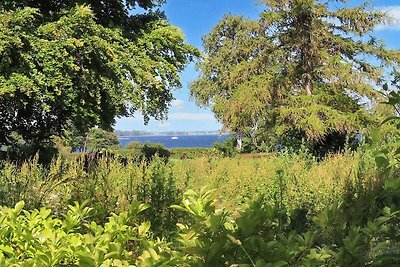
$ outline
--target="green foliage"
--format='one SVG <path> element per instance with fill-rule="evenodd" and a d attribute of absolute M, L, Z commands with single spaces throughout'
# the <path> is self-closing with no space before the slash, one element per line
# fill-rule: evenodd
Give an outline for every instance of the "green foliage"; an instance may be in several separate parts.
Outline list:
<path fill-rule="evenodd" d="M 198 51 L 185 43 L 182 32 L 167 22 L 160 13 L 148 11 L 145 16 L 133 16 L 129 15 L 137 5 L 147 8 L 155 7 L 159 1 L 129 1 L 124 5 L 121 0 L 99 1 L 47 1 L 45 5 L 40 1 L 1 1 L 0 9 L 0 145 L 10 145 L 10 133 L 17 132 L 28 143 L 39 143 L 53 135 L 61 135 L 72 128 L 76 129 L 80 135 L 84 135 L 90 128 L 97 126 L 110 131 L 117 116 L 133 115 L 137 111 L 142 112 L 146 123 L 151 116 L 157 119 L 164 118 L 172 98 L 171 90 L 180 86 L 179 73 Z"/>
<path fill-rule="evenodd" d="M 52 137 L 52 140 L 48 140 L 45 142 L 38 143 L 34 143 L 26 142 L 20 135 L 13 131 L 9 137 L 10 143 L 6 146 L 1 146 L 1 151 L 3 151 L 3 160 L 7 159 L 7 160 L 20 163 L 26 160 L 29 160 L 37 156 L 39 162 L 43 164 L 48 164 L 52 161 L 53 157 L 57 155 L 63 148 L 66 153 L 68 149 L 61 145 L 57 138 Z"/>
<path fill-rule="evenodd" d="M 195 159 L 197 158 L 210 156 L 214 154 L 211 148 L 174 148 L 169 150 L 171 153 L 171 158 L 178 159 Z"/>
<path fill-rule="evenodd" d="M 397 266 L 400 262 L 398 219 L 400 215 L 400 183 L 398 178 L 383 181 L 373 176 L 372 155 L 377 159 L 375 152 L 365 147 L 356 154 L 337 155 L 319 163 L 307 153 L 272 155 L 272 159 L 267 159 L 222 158 L 212 171 L 219 171 L 217 167 L 226 169 L 221 174 L 227 176 L 226 168 L 232 167 L 234 188 L 230 188 L 225 176 L 220 182 L 225 191 L 240 188 L 240 183 L 255 184 L 260 191 L 253 199 L 249 198 L 229 210 L 220 198 L 215 198 L 215 193 L 222 196 L 218 190 L 208 190 L 204 187 L 199 191 L 189 190 L 184 194 L 180 205 L 175 205 L 182 194 L 178 183 L 177 160 L 173 165 L 165 163 L 156 158 L 150 165 L 122 164 L 115 160 L 101 159 L 96 168 L 87 173 L 80 161 L 66 161 L 60 158 L 47 169 L 35 162 L 27 162 L 21 168 L 3 161 L 1 190 L 2 198 L 10 208 L 0 208 L 0 265 L 8 266 L 190 266 Z M 244 182 L 239 163 L 245 160 L 251 164 L 252 170 L 264 176 L 267 169 L 273 177 Z M 25 201 L 29 209 L 46 205 L 53 208 L 55 213 L 45 209 L 27 211 L 23 209 Z M 371 132 L 371 138 L 379 142 L 379 133 Z M 155 236 L 167 236 L 171 242 L 167 243 Z M 208 164 L 216 164 L 210 158 L 204 157 Z M 235 191 L 233 195 L 240 195 L 246 191 Z M 151 205 L 140 204 L 137 200 L 145 201 Z M 185 159 L 185 167 L 190 163 L 191 159 Z M 201 161 L 201 169 L 208 167 Z M 193 169 L 192 173 L 197 179 L 198 175 Z M 10 209 L 12 200 L 16 206 Z"/>
<path fill-rule="evenodd" d="M 297 209 L 306 208 L 310 214 L 314 214 L 338 199 L 351 199 L 356 195 L 362 196 L 361 192 L 368 192 L 370 188 L 372 193 L 383 185 L 384 178 L 379 177 L 375 167 L 374 152 L 368 151 L 355 153 L 351 152 L 330 156 L 320 161 L 305 151 L 300 154 L 288 152 L 280 153 L 250 154 L 242 154 L 235 157 L 204 157 L 195 159 L 177 160 L 171 161 L 175 175 L 179 180 L 179 184 L 183 184 L 185 188 L 197 189 L 206 186 L 217 189 L 217 194 L 224 206 L 231 210 L 249 200 L 257 199 L 259 195 L 263 195 L 264 200 L 269 206 L 279 205 L 290 213 Z M 365 207 L 369 202 L 365 201 Z"/>
<path fill-rule="evenodd" d="M 342 224 L 343 209 L 341 205 L 333 204 L 313 218 L 309 225 L 300 233 L 289 229 L 293 221 L 283 220 L 280 208 L 263 205 L 261 200 L 252 203 L 241 211 L 239 215 L 233 218 L 226 212 L 215 209 L 215 200 L 212 196 L 212 192 L 202 189 L 199 194 L 193 191 L 186 192 L 181 205 L 174 208 L 184 211 L 196 218 L 194 224 L 180 225 L 181 231 L 180 240 L 183 250 L 190 254 L 194 262 L 191 266 L 221 266 L 225 264 L 229 266 L 235 265 L 250 266 L 383 266 L 380 264 L 389 264 L 393 266 L 399 262 L 399 251 L 395 243 L 397 239 L 394 235 L 390 235 L 388 229 L 394 226 L 398 212 L 385 207 L 381 213 L 374 214 L 366 225 L 356 225 L 349 222 Z"/>
<path fill-rule="evenodd" d="M 151 160 L 153 157 L 158 156 L 161 158 L 166 159 L 168 159 L 170 155 L 170 152 L 165 148 L 163 144 L 145 143 L 142 148 L 142 151 L 144 155 L 146 160 Z"/>
<path fill-rule="evenodd" d="M 182 187 L 171 165 L 157 157 L 150 162 L 137 163 L 132 161 L 122 163 L 119 158 L 98 158 L 96 164 L 87 169 L 83 155 L 76 158 L 67 159 L 60 157 L 56 158 L 47 166 L 40 165 L 36 158 L 18 165 L 8 162 L 0 162 L 0 205 L 11 207 L 21 200 L 25 201 L 27 209 L 39 208 L 44 206 L 52 209 L 59 216 L 66 213 L 67 205 L 76 202 L 85 202 L 93 208 L 92 218 L 99 223 L 103 222 L 113 213 L 118 213 L 127 209 L 129 203 L 138 199 L 145 201 L 152 205 L 152 209 L 143 214 L 144 218 L 158 225 L 157 234 L 168 235 L 175 223 L 182 216 L 171 210 L 166 209 L 171 205 L 176 203 L 179 198 Z"/>
<path fill-rule="evenodd" d="M 317 155 L 324 155 L 332 151 L 336 152 L 345 147 L 346 142 L 354 133 L 377 123 L 377 119 L 362 105 L 360 100 L 374 102 L 381 98 L 375 87 L 387 78 L 383 72 L 389 70 L 399 62 L 400 56 L 399 51 L 387 49 L 383 43 L 371 35 L 375 26 L 387 21 L 386 14 L 370 7 L 368 3 L 353 7 L 347 7 L 338 0 L 327 2 L 312 0 L 307 1 L 289 0 L 265 0 L 266 7 L 258 20 L 246 19 L 242 17 L 230 15 L 225 16 L 204 39 L 205 56 L 197 65 L 201 75 L 191 85 L 191 93 L 200 105 L 210 105 L 216 116 L 224 126 L 241 136 L 248 136 L 254 144 L 266 143 L 271 147 L 281 145 L 298 147 L 303 142 Z M 373 56 L 377 61 L 364 60 Z"/>
<path fill-rule="evenodd" d="M 176 184 L 176 179 L 171 168 L 162 163 L 162 161 L 155 159 L 155 160 L 146 171 L 136 190 L 136 198 L 141 202 L 148 203 L 152 206 L 144 212 L 144 216 L 147 220 L 151 220 L 152 224 L 158 226 L 154 231 L 158 236 L 171 234 L 175 229 L 177 222 L 181 219 L 182 215 L 171 209 L 169 209 L 170 206 L 178 202 L 182 193 Z"/>
<path fill-rule="evenodd" d="M 390 177 L 394 175 L 399 167 L 400 143 L 399 128 L 400 130 L 400 121 L 399 112 L 400 96 L 398 92 L 393 91 L 387 92 L 387 96 L 385 104 L 393 108 L 394 112 L 384 120 L 379 128 L 373 128 L 369 133 L 369 147 L 375 154 L 375 160 L 378 167 L 384 176 Z M 393 81 L 396 86 L 398 77 Z"/>
<path fill-rule="evenodd" d="M 3 226 L 0 231 L 0 263 L 5 266 L 207 266 L 381 266 L 396 266 L 400 263 L 397 223 L 400 210 L 384 207 L 365 224 L 359 225 L 347 221 L 341 204 L 333 204 L 307 221 L 302 231 L 294 230 L 292 226 L 298 222 L 286 218 L 278 207 L 265 205 L 261 198 L 240 208 L 234 216 L 225 210 L 216 208 L 217 201 L 212 192 L 204 188 L 198 192 L 190 190 L 185 193 L 180 205 L 171 205 L 172 209 L 187 213 L 190 219 L 174 230 L 179 234 L 172 243 L 152 238 L 151 224 L 140 220 L 141 214 L 149 210 L 149 205 L 132 202 L 125 211 L 110 216 L 105 223 L 98 224 L 90 219 L 94 210 L 83 204 L 69 205 L 66 214 L 61 218 L 54 217 L 49 210 L 44 209 L 28 211 L 24 210 L 24 202 L 18 202 L 14 208 L 0 208 L 0 218 Z"/>
<path fill-rule="evenodd" d="M 237 154 L 237 142 L 235 138 L 228 138 L 222 143 L 218 142 L 214 143 L 212 147 L 217 151 L 219 152 L 224 156 L 231 157 Z"/>
<path fill-rule="evenodd" d="M 320 210 L 335 199 L 340 198 L 349 190 L 349 195 L 365 190 L 375 183 L 379 186 L 381 180 L 376 173 L 372 153 L 368 153 L 336 155 L 319 162 L 305 153 L 301 155 L 284 153 L 280 154 L 261 154 L 241 155 L 231 158 L 224 158 L 215 156 L 181 160 L 171 160 L 167 163 L 166 176 L 171 171 L 177 186 L 180 190 L 191 188 L 200 188 L 207 185 L 218 189 L 218 194 L 230 210 L 249 198 L 255 198 L 262 193 L 266 202 L 271 205 L 276 204 L 282 193 L 284 207 L 291 211 L 297 208 L 307 207 L 311 213 Z M 137 193 L 135 189 L 153 163 L 151 161 L 143 162 L 129 158 L 129 154 L 118 154 L 127 150 L 122 150 L 112 155 L 96 159 L 96 163 L 89 167 L 85 164 L 85 156 L 74 154 L 65 159 L 59 158 L 55 160 L 47 167 L 42 166 L 35 161 L 28 161 L 20 165 L 7 162 L 0 163 L 4 168 L 0 173 L 0 191 L 4 193 L 2 200 L 4 205 L 14 205 L 19 199 L 23 198 L 29 207 L 37 207 L 41 205 L 52 207 L 62 208 L 71 200 L 83 201 L 87 199 L 93 199 L 91 207 L 99 206 L 103 217 L 124 207 Z M 29 199 L 36 200 L 32 204 Z M 280 187 L 281 183 L 285 188 Z"/>
<path fill-rule="evenodd" d="M 128 150 L 140 150 L 142 149 L 142 145 L 141 143 L 137 141 L 134 141 L 130 143 L 125 146 L 125 149 Z"/>
<path fill-rule="evenodd" d="M 146 143 L 142 144 L 138 142 L 130 142 L 125 148 L 125 150 L 115 151 L 116 154 L 122 156 L 126 156 L 128 160 L 132 160 L 134 162 L 139 162 L 143 161 L 150 162 L 156 157 L 165 161 L 167 161 L 170 155 L 171 154 L 169 150 L 165 148 L 163 144 L 151 143 Z"/>
<path fill-rule="evenodd" d="M 162 264 L 166 266 L 172 266 L 179 263 L 179 259 L 174 259 L 176 253 L 170 251 L 167 245 L 161 241 L 154 241 L 149 238 L 149 230 L 150 226 L 149 222 L 138 223 L 138 215 L 149 207 L 137 202 L 132 203 L 127 211 L 122 212 L 118 215 L 115 214 L 109 217 L 106 223 L 100 225 L 90 220 L 91 209 L 77 204 L 69 206 L 68 212 L 62 220 L 52 216 L 51 211 L 46 209 L 34 210 L 30 212 L 23 210 L 24 202 L 20 202 L 13 208 L 1 208 L 0 220 L 8 227 L 3 227 L 0 233 L 0 265 L 5 266 L 129 266 L 152 266 Z"/>
<path fill-rule="evenodd" d="M 10 0 L 5 0 L 0 3 L 0 9 L 10 10 L 21 9 L 28 6 L 39 10 L 44 20 L 53 20 L 63 15 L 63 10 L 67 10 L 76 6 L 77 5 L 87 5 L 91 7 L 96 15 L 96 22 L 106 27 L 118 27 L 124 30 L 124 34 L 130 36 L 133 34 L 138 33 L 142 28 L 147 29 L 146 24 L 159 19 L 164 19 L 164 14 L 155 9 L 165 2 L 164 0 L 129 0 L 125 1 L 119 0 L 108 0 L 101 2 L 93 0 L 67 0 L 63 1 L 51 0 L 47 0 L 45 3 L 39 0 L 22 0 L 17 2 Z M 137 10 L 138 7 L 144 10 L 132 16 L 128 11 Z"/>
<path fill-rule="evenodd" d="M 121 145 L 117 136 L 114 132 L 110 132 L 100 129 L 94 128 L 89 131 L 89 132 L 86 139 L 86 145 L 89 149 L 91 151 L 110 151 L 117 150 L 121 148 Z"/>
<path fill-rule="evenodd" d="M 299 155 L 290 153 L 237 155 L 236 157 L 221 157 L 215 152 L 215 156 L 204 156 L 199 158 L 179 160 L 175 159 L 167 161 L 158 157 L 150 161 L 145 160 L 140 153 L 137 158 L 127 150 L 120 150 L 94 159 L 93 165 L 88 163 L 91 155 L 71 154 L 67 158 L 57 157 L 47 167 L 37 163 L 37 158 L 18 164 L 10 162 L 0 162 L 0 205 L 14 206 L 21 199 L 25 201 L 27 208 L 37 208 L 43 206 L 56 209 L 59 214 L 65 212 L 65 207 L 74 201 L 82 202 L 88 199 L 91 207 L 95 208 L 97 215 L 93 218 L 100 222 L 113 212 L 118 212 L 126 208 L 127 204 L 138 198 L 138 190 L 147 184 L 142 182 L 145 178 L 150 187 L 160 187 L 167 191 L 172 180 L 177 191 L 200 188 L 206 185 L 216 189 L 222 205 L 231 211 L 245 201 L 256 199 L 261 194 L 268 205 L 278 205 L 290 213 L 297 209 L 306 208 L 310 214 L 314 214 L 338 199 L 352 199 L 354 195 L 363 196 L 362 192 L 372 191 L 365 196 L 365 199 L 383 185 L 383 179 L 377 176 L 373 154 L 369 152 L 352 154 L 348 153 L 329 157 L 322 161 L 318 161 L 305 152 Z M 364 208 L 370 204 L 366 199 Z M 154 197 L 154 201 L 161 201 Z M 151 190 L 145 190 L 150 194 Z"/>
<path fill-rule="evenodd" d="M 99 160 L 98 164 L 88 172 L 79 173 L 85 167 L 78 163 L 76 166 L 71 166 L 69 173 L 78 167 L 78 172 L 75 180 L 68 181 L 61 186 L 70 191 L 63 197 L 58 200 L 67 202 L 76 201 L 82 202 L 87 200 L 92 207 L 94 207 L 96 212 L 93 218 L 102 223 L 106 218 L 112 214 L 125 210 L 130 202 L 138 200 L 145 201 L 152 207 L 141 216 L 158 227 L 155 232 L 159 235 L 168 235 L 171 228 L 180 217 L 180 215 L 167 209 L 168 206 L 176 202 L 177 196 L 182 189 L 177 185 L 177 179 L 170 166 L 161 159 L 157 157 L 150 162 L 143 161 L 139 163 L 131 161 L 126 163 L 120 162 L 118 158 L 114 160 L 105 158 Z"/>

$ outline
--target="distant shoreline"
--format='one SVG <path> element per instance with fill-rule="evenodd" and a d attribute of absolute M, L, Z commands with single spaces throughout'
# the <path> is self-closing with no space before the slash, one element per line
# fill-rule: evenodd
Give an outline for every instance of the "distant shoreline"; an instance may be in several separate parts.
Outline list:
<path fill-rule="evenodd" d="M 187 134 L 181 135 L 175 134 L 169 135 L 157 135 L 135 136 L 130 137 L 126 136 L 120 136 L 118 137 L 121 144 L 124 148 L 128 144 L 133 142 L 146 143 L 154 143 L 163 144 L 167 149 L 174 148 L 208 148 L 212 147 L 214 143 L 219 142 L 223 142 L 232 135 L 207 134 Z"/>
<path fill-rule="evenodd" d="M 142 137 L 163 136 L 191 136 L 210 135 L 216 135 L 221 136 L 232 135 L 228 133 L 212 132 L 142 132 L 134 133 L 130 131 L 115 131 L 115 132 L 119 138 L 124 137 L 122 138 L 138 137 Z"/>

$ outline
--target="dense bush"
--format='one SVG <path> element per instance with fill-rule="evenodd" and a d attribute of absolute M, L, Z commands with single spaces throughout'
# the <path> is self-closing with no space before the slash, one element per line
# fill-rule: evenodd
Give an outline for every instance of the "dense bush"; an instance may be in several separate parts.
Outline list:
<path fill-rule="evenodd" d="M 40 142 L 26 142 L 20 135 L 14 134 L 9 138 L 13 141 L 7 146 L 0 146 L 0 159 L 20 163 L 27 160 L 32 160 L 35 156 L 39 162 L 43 164 L 48 164 L 52 161 L 53 157 L 59 153 L 59 151 L 57 148 L 56 143 L 54 139 L 52 140 Z"/>
<path fill-rule="evenodd" d="M 125 146 L 126 151 L 127 150 L 141 150 L 143 146 L 140 142 L 136 141 L 133 141 L 129 143 Z"/>
<path fill-rule="evenodd" d="M 161 263 L 174 265 L 180 262 L 174 259 L 174 251 L 170 256 L 167 244 L 160 241 L 152 241 L 149 234 L 150 222 L 138 223 L 138 215 L 149 207 L 134 201 L 125 212 L 110 216 L 105 223 L 99 224 L 89 219 L 92 209 L 78 204 L 68 207 L 68 211 L 63 219 L 58 219 L 51 214 L 51 210 L 42 209 L 29 212 L 22 210 L 24 203 L 20 202 L 13 208 L 1 208 L 0 219 L 5 226 L 0 229 L 0 266 L 134 266 L 153 266 Z"/>
<path fill-rule="evenodd" d="M 171 154 L 171 158 L 178 159 L 194 159 L 202 157 L 207 157 L 216 155 L 212 149 L 208 148 L 174 148 L 169 150 Z"/>
<path fill-rule="evenodd" d="M 395 266 L 400 263 L 400 252 L 397 244 L 398 236 L 397 223 L 399 210 L 386 207 L 374 214 L 366 224 L 356 224 L 347 220 L 346 213 L 341 203 L 334 203 L 310 219 L 299 220 L 298 211 L 288 216 L 278 207 L 265 205 L 261 199 L 243 207 L 237 216 L 232 217 L 230 213 L 215 208 L 216 200 L 211 197 L 211 192 L 203 190 L 199 193 L 192 191 L 186 193 L 181 206 L 175 207 L 190 214 L 196 219 L 194 223 L 180 226 L 182 249 L 189 254 L 193 262 L 201 262 L 202 266 L 265 266 Z"/>
<path fill-rule="evenodd" d="M 237 154 L 237 150 L 236 145 L 237 147 L 237 142 L 235 138 L 227 138 L 223 143 L 219 142 L 214 143 L 212 147 L 217 151 L 221 153 L 224 156 L 231 157 Z"/>
<path fill-rule="evenodd" d="M 0 216 L 3 226 L 0 230 L 0 266 L 185 266 L 350 266 L 397 266 L 400 262 L 400 251 L 398 245 L 398 218 L 400 213 L 399 206 L 392 202 L 385 202 L 389 207 L 380 208 L 365 224 L 357 224 L 348 219 L 343 203 L 334 203 L 320 212 L 310 220 L 304 219 L 295 212 L 288 216 L 277 206 L 264 205 L 262 198 L 240 207 L 235 216 L 225 210 L 215 208 L 218 200 L 214 198 L 212 191 L 208 191 L 203 188 L 200 192 L 188 191 L 184 194 L 181 205 L 175 205 L 171 208 L 187 213 L 191 218 L 174 230 L 178 234 L 170 244 L 151 237 L 151 230 L 159 227 L 139 220 L 140 215 L 150 207 L 133 201 L 125 211 L 110 216 L 105 222 L 99 224 L 91 220 L 92 209 L 78 204 L 69 207 L 64 219 L 58 219 L 51 215 L 51 211 L 46 209 L 23 211 L 23 202 L 19 202 L 14 208 L 1 208 Z M 395 196 L 399 197 L 398 189 Z M 398 179 L 395 184 L 400 184 Z"/>
<path fill-rule="evenodd" d="M 2 162 L 0 172 L 0 205 L 11 207 L 23 199 L 26 209 L 45 207 L 51 208 L 56 214 L 61 216 L 66 213 L 67 205 L 76 202 L 87 202 L 94 210 L 93 219 L 100 223 L 113 213 L 118 213 L 125 210 L 131 202 L 139 198 L 149 203 L 156 210 L 152 213 L 158 216 L 150 217 L 150 210 L 142 216 L 150 221 L 156 220 L 160 227 L 158 233 L 169 231 L 162 226 L 174 224 L 180 215 L 174 215 L 163 209 L 176 202 L 177 196 L 182 189 L 176 184 L 178 180 L 173 173 L 170 165 L 157 158 L 149 164 L 144 162 L 139 164 L 131 162 L 127 164 L 122 163 L 117 159 L 100 158 L 90 169 L 85 169 L 84 158 L 66 159 L 58 157 L 47 167 L 39 164 L 37 160 L 27 161 L 20 166 L 9 162 Z"/>
<path fill-rule="evenodd" d="M 121 145 L 117 136 L 114 132 L 111 132 L 96 128 L 92 128 L 89 132 L 86 139 L 86 143 L 85 145 L 92 151 L 110 151 L 117 150 L 121 148 Z"/>
<path fill-rule="evenodd" d="M 217 189 L 217 194 L 224 202 L 224 207 L 235 207 L 248 199 L 253 199 L 262 194 L 266 202 L 271 206 L 280 201 L 289 212 L 298 208 L 305 207 L 312 213 L 319 211 L 336 200 L 350 197 L 358 192 L 362 192 L 382 185 L 383 178 L 379 177 L 376 169 L 373 151 L 360 152 L 356 153 L 347 153 L 332 155 L 324 160 L 319 161 L 305 152 L 298 154 L 288 153 L 275 153 L 240 155 L 230 158 L 206 157 L 181 161 L 177 160 L 173 162 L 173 168 L 175 175 L 186 188 L 196 189 L 206 186 Z"/>
<path fill-rule="evenodd" d="M 129 161 L 130 160 L 137 162 L 144 161 L 149 162 L 156 156 L 164 160 L 168 160 L 170 155 L 170 151 L 165 148 L 163 144 L 153 143 L 146 143 L 142 144 L 138 142 L 134 141 L 126 145 L 125 150 L 115 151 L 118 155 L 127 157 Z"/>
<path fill-rule="evenodd" d="M 156 155 L 164 159 L 168 159 L 170 155 L 170 152 L 165 148 L 163 144 L 151 143 L 144 143 L 142 149 L 144 155 L 146 160 L 150 160 Z"/>
<path fill-rule="evenodd" d="M 2 208 L 0 212 L 0 266 L 241 266 L 398 266 L 400 262 L 398 219 L 400 215 L 400 180 L 392 178 L 398 169 L 398 150 L 386 148 L 381 144 L 367 146 L 357 152 L 331 156 L 320 162 L 305 152 L 299 154 L 285 153 L 266 154 L 258 158 L 239 156 L 232 158 L 205 157 L 166 162 L 157 157 L 150 162 L 135 163 L 131 162 L 123 163 L 116 158 L 100 158 L 93 168 L 87 170 L 82 158 L 58 158 L 46 167 L 35 161 L 28 161 L 19 166 L 9 162 L 2 162 L 0 185 L 1 204 L 12 208 Z M 205 190 L 188 190 L 184 195 L 180 205 L 175 205 L 186 188 L 202 188 L 202 184 L 217 188 L 215 192 Z M 27 211 L 21 211 L 24 199 Z M 52 208 L 53 212 L 40 208 L 44 206 Z M 150 204 L 142 206 L 137 200 Z"/>
<path fill-rule="evenodd" d="M 206 157 L 166 163 L 157 158 L 149 164 L 122 163 L 115 159 L 100 159 L 95 168 L 88 173 L 79 159 L 56 159 L 48 168 L 30 160 L 21 166 L 6 162 L 2 162 L 1 183 L 2 204 L 12 206 L 24 198 L 27 210 L 43 206 L 52 207 L 54 215 L 43 218 L 35 214 L 38 223 L 31 218 L 36 211 L 19 213 L 14 222 L 7 218 L 2 220 L 14 234 L 4 237 L 5 233 L 0 231 L 0 264 L 7 266 L 18 264 L 45 266 L 67 264 L 71 266 L 117 266 L 122 263 L 128 266 L 153 266 L 159 264 L 166 266 L 228 266 L 239 264 L 246 266 L 396 266 L 399 262 L 398 235 L 397 224 L 400 206 L 400 181 L 389 179 L 398 168 L 393 164 L 387 164 L 379 157 L 384 157 L 395 163 L 380 145 L 358 152 L 332 156 L 320 162 L 306 153 L 300 154 L 283 153 L 267 154 L 261 157 L 210 158 Z M 73 230 L 65 230 L 72 220 L 70 203 L 84 201 L 92 208 L 89 219 L 85 214 Z M 193 191 L 186 193 L 180 208 L 169 209 L 170 204 L 175 204 L 184 187 L 198 188 L 205 184 L 218 188 L 217 198 L 211 197 L 211 193 L 204 190 L 198 194 Z M 124 215 L 138 199 L 151 204 L 152 208 L 148 207 L 136 216 Z M 26 239 L 30 234 L 34 237 L 26 248 L 27 253 L 22 252 L 20 240 Z M 167 236 L 171 243 L 154 240 L 150 231 L 156 236 Z M 51 245 L 49 236 L 60 236 L 57 245 Z M 383 163 L 379 165 L 384 174 L 377 175 L 374 162 Z M 139 228 L 146 232 L 144 236 L 138 234 Z M 151 221 L 152 230 L 148 231 L 150 224 L 144 221 Z M 83 207 L 74 209 L 82 213 Z M 175 228 L 175 222 L 179 223 L 179 229 Z M 390 165 L 391 171 L 385 171 Z"/>
<path fill-rule="evenodd" d="M 135 189 L 136 193 L 136 199 L 142 202 L 151 204 L 150 208 L 143 213 L 145 218 L 152 221 L 150 222 L 158 227 L 153 230 L 159 236 L 164 235 L 168 235 L 175 230 L 176 224 L 181 218 L 183 214 L 169 208 L 172 205 L 178 203 L 182 194 L 182 190 L 176 184 L 177 180 L 173 173 L 172 169 L 167 166 L 159 160 L 156 159 L 148 168 L 145 172 L 143 177 Z"/>

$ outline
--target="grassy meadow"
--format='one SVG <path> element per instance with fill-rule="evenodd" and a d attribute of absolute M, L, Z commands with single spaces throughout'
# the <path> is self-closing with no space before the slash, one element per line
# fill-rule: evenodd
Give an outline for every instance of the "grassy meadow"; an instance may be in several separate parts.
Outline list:
<path fill-rule="evenodd" d="M 232 211 L 240 204 L 262 196 L 266 204 L 283 206 L 289 212 L 297 208 L 306 208 L 313 214 L 319 211 L 336 200 L 346 197 L 359 191 L 371 190 L 376 186 L 382 186 L 377 174 L 373 155 L 359 153 L 334 154 L 320 162 L 306 154 L 273 153 L 240 155 L 234 157 L 202 156 L 196 158 L 184 159 L 173 158 L 166 162 L 158 158 L 149 163 L 144 161 L 138 163 L 134 162 L 122 163 L 117 159 L 102 158 L 88 165 L 83 158 L 57 158 L 46 168 L 34 160 L 25 162 L 20 166 L 5 162 L 0 174 L 1 178 L 0 187 L 1 201 L 3 205 L 14 205 L 23 198 L 29 207 L 36 208 L 44 205 L 54 209 L 58 205 L 61 209 L 74 201 L 89 201 L 107 215 L 111 212 L 123 210 L 133 199 L 148 200 L 149 194 L 146 190 L 158 190 L 160 195 L 152 197 L 163 199 L 162 193 L 171 194 L 171 199 L 191 188 L 195 190 L 205 187 L 216 190 L 219 205 Z"/>
<path fill-rule="evenodd" d="M 268 204 L 272 205 L 276 204 L 283 205 L 290 210 L 301 207 L 306 207 L 311 210 L 318 211 L 335 200 L 344 196 L 354 190 L 369 188 L 373 185 L 379 183 L 376 172 L 373 158 L 356 153 L 349 153 L 332 155 L 320 162 L 313 158 L 306 155 L 291 155 L 283 153 L 279 154 L 242 155 L 231 158 L 210 158 L 206 157 L 184 160 L 172 160 L 171 169 L 182 188 L 199 188 L 206 186 L 217 190 L 217 194 L 226 206 L 233 208 L 249 199 L 253 199 L 259 196 L 263 196 Z"/>
<path fill-rule="evenodd" d="M 56 157 L 48 166 L 39 163 L 37 158 L 18 163 L 3 160 L 0 175 L 0 219 L 7 227 L 0 229 L 0 266 L 232 266 L 239 261 L 247 266 L 365 266 L 366 262 L 391 264 L 392 260 L 386 253 L 398 254 L 396 222 L 397 218 L 396 197 L 400 184 L 395 181 L 388 183 L 377 169 L 373 152 L 361 150 L 331 155 L 323 160 L 318 160 L 306 153 L 283 153 L 245 154 L 230 157 L 223 157 L 211 151 L 193 157 L 193 151 L 180 151 L 168 160 L 156 156 L 150 161 L 125 161 L 117 157 L 102 157 L 89 160 L 85 154 Z"/>

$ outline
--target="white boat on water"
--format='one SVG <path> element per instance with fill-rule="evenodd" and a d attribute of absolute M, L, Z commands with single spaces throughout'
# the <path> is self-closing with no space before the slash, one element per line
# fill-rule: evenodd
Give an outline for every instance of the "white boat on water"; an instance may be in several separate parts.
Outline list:
<path fill-rule="evenodd" d="M 173 136 L 172 138 L 171 136 L 171 140 L 177 140 L 179 138 L 177 136 Z"/>

